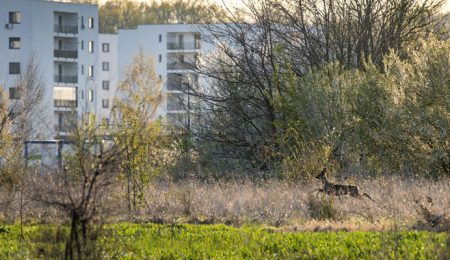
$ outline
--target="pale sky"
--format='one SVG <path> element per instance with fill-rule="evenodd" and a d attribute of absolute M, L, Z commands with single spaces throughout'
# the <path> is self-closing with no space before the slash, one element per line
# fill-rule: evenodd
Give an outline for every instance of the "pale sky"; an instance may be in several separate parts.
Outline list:
<path fill-rule="evenodd" d="M 210 1 L 215 2 L 219 4 L 224 4 L 229 7 L 235 7 L 243 0 L 212 0 Z M 444 6 L 444 11 L 450 11 L 450 0 L 447 0 Z M 134 0 L 132 1 L 139 2 L 153 2 L 153 0 Z M 102 4 L 108 0 L 100 0 L 101 5 Z"/>

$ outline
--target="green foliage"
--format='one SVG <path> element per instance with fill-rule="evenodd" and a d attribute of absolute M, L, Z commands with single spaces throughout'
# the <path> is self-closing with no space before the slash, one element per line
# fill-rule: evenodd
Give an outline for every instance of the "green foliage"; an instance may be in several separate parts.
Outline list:
<path fill-rule="evenodd" d="M 142 52 L 139 52 L 135 57 L 132 63 L 124 75 L 124 79 L 120 84 L 118 88 L 124 98 L 115 101 L 113 112 L 115 125 L 110 131 L 115 147 L 120 153 L 119 169 L 128 180 L 128 190 L 129 196 L 132 195 L 132 204 L 135 206 L 143 200 L 144 188 L 149 184 L 150 180 L 158 174 L 164 167 L 170 163 L 171 155 L 167 138 L 162 138 L 162 131 L 161 122 L 156 119 L 156 113 L 162 99 L 161 90 L 161 83 L 157 78 L 154 68 L 153 60 Z"/>
<path fill-rule="evenodd" d="M 280 129 L 279 142 L 284 149 L 282 169 L 289 178 L 307 176 L 325 165 L 330 165 L 344 170 L 355 166 L 378 173 L 388 172 L 430 176 L 450 175 L 450 79 L 449 72 L 450 42 L 431 39 L 409 46 L 408 56 L 403 59 L 393 52 L 384 59 L 384 70 L 379 70 L 373 63 L 367 63 L 362 70 L 345 69 L 338 64 L 329 64 L 299 79 L 291 73 L 287 73 L 284 81 L 288 84 L 287 91 L 279 96 L 276 106 L 281 115 L 278 124 Z"/>
<path fill-rule="evenodd" d="M 10 109 L 8 100 L 6 94 L 2 85 L 0 83 L 0 187 L 4 185 L 10 189 L 14 187 L 19 183 L 23 176 L 24 161 L 22 160 L 23 148 L 22 144 L 18 143 L 19 138 L 21 138 L 23 133 L 18 132 L 13 126 L 13 121 L 11 118 Z"/>
<path fill-rule="evenodd" d="M 117 33 L 118 29 L 132 29 L 142 24 L 181 24 L 186 23 L 191 24 L 211 22 L 214 18 L 209 10 L 213 8 L 217 9 L 218 7 L 212 4 L 211 5 L 201 4 L 195 1 L 184 0 L 170 1 L 164 1 L 160 2 L 154 1 L 150 4 L 144 3 L 139 3 L 128 0 L 110 0 L 99 7 L 100 24 L 100 32 L 105 33 Z"/>
<path fill-rule="evenodd" d="M 432 259 L 445 258 L 449 257 L 446 243 L 449 238 L 448 234 L 410 231 L 394 232 L 304 232 L 300 233 L 278 232 L 259 226 L 253 226 L 237 228 L 220 225 L 157 225 L 115 224 L 107 227 L 100 239 L 102 249 L 98 257 L 107 258 L 133 259 L 140 258 L 185 258 L 189 259 L 210 258 L 228 259 L 233 258 L 318 258 L 322 259 L 335 258 L 349 259 L 378 258 L 397 259 L 401 258 Z M 0 258 L 11 258 L 61 257 L 62 242 L 56 238 L 67 235 L 67 229 L 50 226 L 25 226 L 25 238 L 21 242 L 19 236 L 19 228 L 15 226 L 6 226 L 0 233 Z"/>

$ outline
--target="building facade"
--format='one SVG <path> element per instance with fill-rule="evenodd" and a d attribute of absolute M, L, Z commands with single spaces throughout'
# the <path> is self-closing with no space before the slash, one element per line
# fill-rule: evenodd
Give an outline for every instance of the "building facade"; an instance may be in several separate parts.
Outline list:
<path fill-rule="evenodd" d="M 2 23 L 0 27 L 0 83 L 9 95 L 11 101 L 22 98 L 15 91 L 19 77 L 24 74 L 31 57 L 35 57 L 45 87 L 42 112 L 39 120 L 41 124 L 33 130 L 43 139 L 64 138 L 84 112 L 95 112 L 98 100 L 95 99 L 97 86 L 98 66 L 98 7 L 94 5 L 62 3 L 39 0 L 0 0 L 0 15 Z"/>
<path fill-rule="evenodd" d="M 119 30 L 118 37 L 118 75 L 123 75 L 126 69 L 132 62 L 134 56 L 141 51 L 152 57 L 155 63 L 156 73 L 163 83 L 163 101 L 157 112 L 158 117 L 166 119 L 168 123 L 178 125 L 184 128 L 192 129 L 191 125 L 195 117 L 195 112 L 193 109 L 195 102 L 191 96 L 187 95 L 189 88 L 194 88 L 202 83 L 202 79 L 198 73 L 197 66 L 202 56 L 211 51 L 212 47 L 203 41 L 198 25 L 186 24 L 180 24 L 176 25 L 140 25 L 135 29 Z"/>
<path fill-rule="evenodd" d="M 111 122 L 112 118 L 111 112 L 117 92 L 117 86 L 119 78 L 118 71 L 118 35 L 110 34 L 99 34 L 98 45 L 98 59 L 97 66 L 99 70 L 97 81 L 97 88 L 95 93 L 96 103 L 96 110 L 95 112 L 97 119 L 103 121 L 108 124 Z"/>
<path fill-rule="evenodd" d="M 166 119 L 170 123 L 190 128 L 193 116 L 192 104 L 196 101 L 186 93 L 189 87 L 195 87 L 201 84 L 202 78 L 198 75 L 196 66 L 200 57 L 205 53 L 209 52 L 212 48 L 201 40 L 201 36 L 196 25 L 139 25 L 136 29 L 119 30 L 119 35 L 99 34 L 98 21 L 98 6 L 89 4 L 77 4 L 39 0 L 0 0 L 0 16 L 3 23 L 0 27 L 0 87 L 3 87 L 12 102 L 21 98 L 20 94 L 16 90 L 18 79 L 25 71 L 31 57 L 36 57 L 45 88 L 42 111 L 33 130 L 39 134 L 39 140 L 64 139 L 86 113 L 94 113 L 98 121 L 110 122 L 114 99 L 120 97 L 117 92 L 117 87 L 127 67 L 131 65 L 134 56 L 141 51 L 154 58 L 156 73 L 163 84 L 162 90 L 163 100 L 155 117 Z"/>

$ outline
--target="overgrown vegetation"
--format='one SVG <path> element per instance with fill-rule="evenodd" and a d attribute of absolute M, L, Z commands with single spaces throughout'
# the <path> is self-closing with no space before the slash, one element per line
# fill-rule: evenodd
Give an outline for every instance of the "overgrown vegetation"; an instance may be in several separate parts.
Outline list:
<path fill-rule="evenodd" d="M 0 88 L 0 252 L 0 258 L 32 258 L 37 257 L 72 258 L 277 258 L 330 258 L 449 258 L 449 236 L 450 220 L 449 214 L 450 142 L 450 42 L 439 9 L 443 1 L 396 0 L 368 1 L 351 0 L 303 1 L 280 0 L 246 1 L 246 9 L 225 11 L 215 6 L 186 1 L 165 2 L 148 4 L 113 0 L 100 7 L 101 31 L 111 32 L 145 23 L 203 23 L 199 28 L 207 41 L 217 47 L 216 51 L 200 58 L 199 74 L 206 77 L 207 87 L 197 87 L 189 77 L 183 88 L 192 102 L 188 104 L 188 124 L 167 127 L 158 117 L 165 98 L 152 60 L 142 52 L 137 54 L 118 87 L 121 99 L 114 101 L 114 115 L 111 124 L 101 123 L 89 114 L 84 114 L 65 141 L 70 148 L 53 168 L 29 163 L 26 141 L 31 138 L 39 120 L 43 91 L 37 60 L 32 58 L 12 88 L 8 102 L 4 90 Z M 340 183 L 357 184 L 376 199 L 370 201 L 313 194 L 321 184 L 310 179 L 326 166 Z M 164 225 L 117 224 L 123 221 L 154 222 Z M 356 231 L 350 232 L 314 233 L 293 231 L 325 231 L 329 230 Z M 22 225 L 34 221 L 63 225 Z M 183 223 L 231 225 L 192 226 Z M 372 230 L 388 232 L 360 232 L 356 230 Z"/>
<path fill-rule="evenodd" d="M 219 225 L 198 226 L 194 225 L 115 224 L 107 226 L 100 239 L 101 248 L 95 256 L 102 258 L 124 258 L 128 259 L 141 258 L 284 258 L 333 258 L 337 256 L 344 258 L 385 258 L 389 259 L 410 258 L 443 259 L 449 257 L 449 249 L 450 238 L 446 233 L 410 232 L 406 231 L 381 233 L 375 232 L 326 232 L 310 233 L 280 232 L 276 229 L 253 226 L 236 228 Z M 25 231 L 25 239 L 20 242 L 17 226 L 3 226 L 0 233 L 0 258 L 25 258 L 48 257 L 58 258 L 62 257 L 61 237 L 67 236 L 67 229 L 50 226 L 26 226 Z"/>

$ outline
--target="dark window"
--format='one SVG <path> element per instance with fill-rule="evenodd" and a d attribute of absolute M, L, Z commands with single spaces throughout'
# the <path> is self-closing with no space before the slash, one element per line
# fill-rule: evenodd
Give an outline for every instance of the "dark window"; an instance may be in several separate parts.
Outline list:
<path fill-rule="evenodd" d="M 102 46 L 102 51 L 105 52 L 109 52 L 109 43 L 103 43 Z"/>
<path fill-rule="evenodd" d="M 19 37 L 13 37 L 9 38 L 9 49 L 19 49 L 21 48 L 21 44 L 20 39 Z"/>
<path fill-rule="evenodd" d="M 18 88 L 9 88 L 9 99 L 20 99 L 20 95 L 19 90 Z"/>
<path fill-rule="evenodd" d="M 84 75 L 84 65 L 81 65 L 81 74 Z"/>
<path fill-rule="evenodd" d="M 107 99 L 103 99 L 102 102 L 102 107 L 105 108 L 109 108 L 109 100 Z"/>
<path fill-rule="evenodd" d="M 102 70 L 105 71 L 109 71 L 109 62 L 102 62 Z"/>
<path fill-rule="evenodd" d="M 102 89 L 105 90 L 109 90 L 109 81 L 102 81 Z"/>
<path fill-rule="evenodd" d="M 162 60 L 162 55 L 160 54 L 158 58 L 158 59 L 161 64 Z"/>
<path fill-rule="evenodd" d="M 20 74 L 20 62 L 10 62 L 9 65 L 9 74 L 14 75 Z"/>
<path fill-rule="evenodd" d="M 160 33 L 158 38 L 159 42 L 162 42 L 162 35 Z"/>
<path fill-rule="evenodd" d="M 81 44 L 81 50 L 84 50 L 84 41 L 82 39 Z"/>
<path fill-rule="evenodd" d="M 9 23 L 14 24 L 20 24 L 21 22 L 21 13 L 19 11 L 15 11 L 13 12 L 9 12 Z"/>

